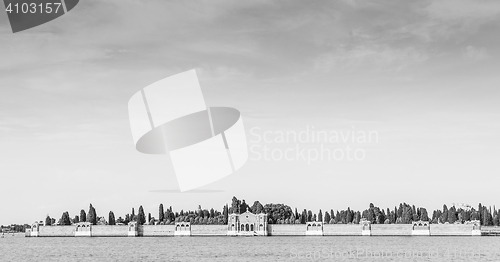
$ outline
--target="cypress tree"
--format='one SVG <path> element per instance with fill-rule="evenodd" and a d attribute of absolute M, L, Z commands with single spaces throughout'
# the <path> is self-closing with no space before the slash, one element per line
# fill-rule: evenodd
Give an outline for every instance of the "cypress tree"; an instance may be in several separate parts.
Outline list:
<path fill-rule="evenodd" d="M 370 204 L 370 208 L 367 211 L 366 218 L 369 222 L 374 223 L 375 223 L 376 219 L 375 221 L 375 216 L 374 211 L 372 205 L 374 204 Z"/>
<path fill-rule="evenodd" d="M 341 210 L 340 215 L 340 220 L 342 224 L 346 224 L 347 222 L 346 212 L 343 210 Z"/>
<path fill-rule="evenodd" d="M 80 219 L 79 217 L 80 222 L 86 222 L 86 212 L 82 209 L 80 212 Z"/>
<path fill-rule="evenodd" d="M 159 220 L 161 223 L 164 219 L 164 211 L 163 204 L 160 204 L 159 207 Z"/>
<path fill-rule="evenodd" d="M 321 209 L 320 208 L 318 215 L 318 220 L 319 222 L 323 222 L 323 217 Z"/>
<path fill-rule="evenodd" d="M 109 220 L 109 225 L 116 225 L 115 217 L 113 212 L 111 210 L 109 213 L 109 217 L 108 222 Z"/>
<path fill-rule="evenodd" d="M 228 205 L 226 204 L 223 208 L 223 224 L 227 225 L 228 223 L 228 215 L 229 211 L 228 209 Z"/>
<path fill-rule="evenodd" d="M 86 222 L 92 223 L 93 225 L 93 217 L 92 208 L 92 204 L 90 204 L 89 209 L 87 213 Z"/>
<path fill-rule="evenodd" d="M 457 219 L 456 214 L 455 208 L 453 205 L 448 211 L 448 223 L 450 224 L 454 224 Z"/>
<path fill-rule="evenodd" d="M 441 223 L 444 223 L 448 221 L 448 209 L 446 205 L 447 204 L 443 205 L 443 211 L 441 217 Z"/>
<path fill-rule="evenodd" d="M 146 221 L 146 219 L 143 207 L 142 208 L 142 204 L 139 208 L 139 211 L 137 217 L 137 223 L 141 225 L 143 225 Z"/>
<path fill-rule="evenodd" d="M 325 224 L 329 224 L 331 219 L 329 212 L 325 212 L 324 221 Z"/>
<path fill-rule="evenodd" d="M 97 215 L 94 207 L 90 204 L 88 213 L 87 214 L 87 222 L 89 222 L 93 225 L 96 225 L 97 223 Z"/>
<path fill-rule="evenodd" d="M 235 213 L 238 214 L 240 210 L 240 202 L 234 195 L 232 199 L 231 209 L 231 213 Z"/>
<path fill-rule="evenodd" d="M 400 203 L 399 208 L 397 210 L 397 218 L 402 218 L 403 210 L 403 205 L 404 204 Z"/>
<path fill-rule="evenodd" d="M 301 224 L 306 224 L 307 220 L 307 213 L 306 209 L 304 209 L 301 216 Z"/>
<path fill-rule="evenodd" d="M 350 209 L 350 207 L 348 207 L 346 215 L 346 223 L 351 223 L 353 219 L 353 214 Z"/>
<path fill-rule="evenodd" d="M 52 220 L 48 214 L 45 220 L 45 225 L 48 226 L 52 225 Z"/>
<path fill-rule="evenodd" d="M 478 219 L 483 226 L 483 208 L 481 203 L 479 203 L 478 208 L 478 216 L 477 221 Z"/>

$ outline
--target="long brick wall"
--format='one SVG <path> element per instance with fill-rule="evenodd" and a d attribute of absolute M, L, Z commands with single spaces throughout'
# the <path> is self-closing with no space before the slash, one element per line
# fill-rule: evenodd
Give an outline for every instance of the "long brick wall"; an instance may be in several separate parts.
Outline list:
<path fill-rule="evenodd" d="M 473 225 L 461 224 L 430 224 L 430 236 L 472 236 Z M 371 224 L 371 236 L 412 236 L 412 224 Z M 358 224 L 323 224 L 323 236 L 361 236 L 362 226 Z M 306 225 L 302 224 L 268 224 L 268 235 L 273 236 L 306 236 Z M 128 236 L 128 226 L 93 225 L 91 231 L 91 236 L 96 237 L 124 237 Z M 73 237 L 75 234 L 75 226 L 39 226 L 38 237 Z M 227 236 L 227 225 L 191 225 L 191 236 Z M 175 225 L 144 225 L 139 228 L 138 236 L 143 236 L 147 237 L 152 236 L 174 236 L 175 229 Z M 26 236 L 31 236 L 28 232 Z M 27 232 L 32 230 L 27 229 Z"/>
<path fill-rule="evenodd" d="M 268 224 L 268 234 L 272 236 L 305 236 L 306 234 L 306 225 L 304 224 Z"/>
<path fill-rule="evenodd" d="M 227 234 L 227 225 L 191 225 L 191 236 L 226 236 Z"/>
<path fill-rule="evenodd" d="M 128 227 L 124 225 L 94 225 L 92 226 L 91 235 L 93 237 L 126 237 L 128 232 Z"/>
<path fill-rule="evenodd" d="M 70 237 L 74 236 L 75 228 L 74 226 L 40 226 L 39 229 L 39 237 Z"/>
<path fill-rule="evenodd" d="M 374 236 L 411 236 L 412 234 L 412 229 L 413 225 L 411 224 L 372 224 L 371 227 L 371 235 Z"/>
<path fill-rule="evenodd" d="M 326 236 L 361 236 L 362 226 L 358 224 L 324 224 L 323 227 L 323 235 Z"/>
<path fill-rule="evenodd" d="M 473 230 L 473 225 L 461 224 L 431 224 L 430 227 L 430 232 L 431 236 L 471 236 L 472 228 Z"/>
<path fill-rule="evenodd" d="M 140 231 L 139 235 L 142 236 L 174 236 L 175 226 L 176 225 L 143 225 L 141 230 L 140 228 L 139 232 Z"/>

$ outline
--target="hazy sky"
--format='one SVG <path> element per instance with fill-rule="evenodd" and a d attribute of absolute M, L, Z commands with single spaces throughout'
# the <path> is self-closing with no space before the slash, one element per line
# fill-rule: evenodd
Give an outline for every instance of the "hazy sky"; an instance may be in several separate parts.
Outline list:
<path fill-rule="evenodd" d="M 496 0 L 374 1 L 341 0 L 331 1 L 190 1 L 84 0 L 67 14 L 51 22 L 13 35 L 5 11 L 0 13 L 0 224 L 27 223 L 44 219 L 47 214 L 58 219 L 65 210 L 73 217 L 92 203 L 100 216 L 107 216 L 110 209 L 119 217 L 140 205 L 157 217 L 158 204 L 162 203 L 177 210 L 214 207 L 218 210 L 235 195 L 250 202 L 283 203 L 302 209 L 366 209 L 371 202 L 380 207 L 393 207 L 402 201 L 435 210 L 443 204 L 462 203 L 500 206 L 500 150 L 500 2 Z M 330 149 L 350 147 L 365 150 L 363 161 L 256 160 L 253 152 L 245 166 L 231 176 L 202 188 L 196 193 L 175 193 L 177 182 L 168 156 L 141 154 L 135 150 L 128 119 L 127 102 L 134 93 L 155 81 L 194 68 L 197 72 L 208 106 L 229 106 L 241 110 L 250 146 L 259 153 L 264 146 L 279 153 L 289 149 L 319 149 L 322 144 L 313 142 L 256 142 L 257 136 L 272 131 L 266 138 L 276 138 L 279 132 L 300 132 L 308 129 L 340 133 L 376 131 L 379 139 L 370 143 L 343 142 L 323 145 Z"/>

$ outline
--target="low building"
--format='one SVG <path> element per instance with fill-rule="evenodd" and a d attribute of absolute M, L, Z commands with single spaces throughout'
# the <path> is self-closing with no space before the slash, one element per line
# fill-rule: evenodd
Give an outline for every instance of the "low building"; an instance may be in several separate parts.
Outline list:
<path fill-rule="evenodd" d="M 191 236 L 191 226 L 190 222 L 177 222 L 176 221 L 175 226 L 174 236 Z"/>
<path fill-rule="evenodd" d="M 430 222 L 428 221 L 424 221 L 420 220 L 418 221 L 413 221 L 412 224 L 412 235 L 421 236 L 430 236 Z"/>
<path fill-rule="evenodd" d="M 267 214 L 262 213 L 258 214 L 254 214 L 248 211 L 248 207 L 246 212 L 241 214 L 230 214 L 228 218 L 228 231 L 227 235 L 234 236 L 268 236 L 268 231 L 267 227 L 268 225 L 268 221 Z"/>

